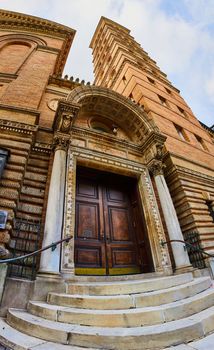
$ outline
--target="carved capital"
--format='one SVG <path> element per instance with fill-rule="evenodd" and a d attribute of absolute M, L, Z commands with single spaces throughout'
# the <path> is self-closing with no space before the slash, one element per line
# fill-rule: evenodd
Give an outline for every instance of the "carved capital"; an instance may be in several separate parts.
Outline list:
<path fill-rule="evenodd" d="M 80 105 L 67 102 L 68 101 L 60 100 L 57 107 L 56 116 L 54 122 L 54 128 L 55 132 L 61 132 L 59 133 L 69 134 L 71 130 L 71 129 L 74 119 L 79 111 Z"/>
<path fill-rule="evenodd" d="M 59 134 L 55 134 L 54 136 L 53 143 L 53 147 L 54 151 L 60 150 L 64 150 L 66 153 L 69 145 L 70 139 L 67 135 Z"/>
<path fill-rule="evenodd" d="M 149 172 L 152 173 L 153 176 L 162 175 L 163 175 L 163 171 L 165 167 L 165 166 L 162 162 L 157 160 L 153 160 L 148 166 Z"/>

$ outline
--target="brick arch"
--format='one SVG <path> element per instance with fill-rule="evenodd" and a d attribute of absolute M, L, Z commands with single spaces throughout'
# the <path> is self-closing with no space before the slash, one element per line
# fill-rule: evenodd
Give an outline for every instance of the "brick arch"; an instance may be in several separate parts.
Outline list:
<path fill-rule="evenodd" d="M 17 73 L 23 64 L 30 55 L 32 51 L 36 49 L 38 45 L 41 46 L 47 46 L 46 42 L 41 39 L 31 35 L 21 34 L 7 34 L 9 35 L 4 35 L 0 37 L 0 72 L 4 73 L 15 74 Z"/>
<path fill-rule="evenodd" d="M 152 131 L 159 131 L 152 120 L 151 121 L 144 110 L 130 100 L 122 96 L 118 93 L 106 88 L 94 86 L 79 86 L 73 90 L 68 96 L 66 101 L 77 103 L 81 105 L 79 115 L 85 114 L 89 116 L 95 114 L 100 116 L 100 118 L 109 118 L 125 131 L 132 141 L 141 144 Z"/>
<path fill-rule="evenodd" d="M 45 40 L 33 35 L 27 34 L 15 33 L 17 34 L 9 34 L 0 36 L 0 46 L 4 45 L 6 43 L 13 42 L 17 41 L 30 44 L 30 45 L 35 44 L 33 45 L 47 46 L 47 42 Z"/>

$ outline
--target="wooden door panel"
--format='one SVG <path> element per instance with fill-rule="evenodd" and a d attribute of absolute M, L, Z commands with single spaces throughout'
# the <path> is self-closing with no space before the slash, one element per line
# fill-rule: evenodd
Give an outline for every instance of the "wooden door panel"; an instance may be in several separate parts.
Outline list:
<path fill-rule="evenodd" d="M 79 245 L 76 249 L 76 260 L 78 261 L 78 265 L 82 267 L 94 267 L 98 268 L 102 266 L 102 252 L 101 247 L 93 246 L 95 247 L 89 247 L 88 244 L 86 245 Z"/>
<path fill-rule="evenodd" d="M 137 262 L 136 261 L 136 252 L 133 250 L 131 250 L 111 247 L 112 261 L 112 267 L 115 268 L 113 267 L 117 268 L 123 266 L 135 266 Z"/>
<path fill-rule="evenodd" d="M 98 184 L 93 181 L 92 179 L 80 178 L 77 183 L 76 190 L 76 195 L 77 197 L 81 197 L 93 199 L 98 199 Z"/>
<path fill-rule="evenodd" d="M 76 226 L 77 230 L 76 232 L 77 238 L 83 238 L 88 239 L 99 240 L 100 236 L 99 213 L 99 208 L 98 204 L 94 203 L 93 204 L 87 203 L 77 202 L 76 208 L 77 214 L 77 221 Z"/>
<path fill-rule="evenodd" d="M 110 202 L 115 202 L 119 204 L 122 202 L 123 203 L 124 203 L 126 199 L 125 196 L 126 198 L 124 191 L 121 190 L 116 188 L 107 188 L 107 192 L 106 190 L 107 196 L 107 201 Z"/>
<path fill-rule="evenodd" d="M 129 222 L 129 214 L 127 209 L 120 208 L 108 207 L 109 225 L 109 237 L 112 242 L 115 241 L 130 241 L 131 239 L 130 235 L 131 229 Z"/>

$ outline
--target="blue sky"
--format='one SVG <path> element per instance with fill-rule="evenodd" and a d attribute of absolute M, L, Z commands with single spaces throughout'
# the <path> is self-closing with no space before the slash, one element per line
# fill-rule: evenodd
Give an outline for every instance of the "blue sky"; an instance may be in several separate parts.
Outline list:
<path fill-rule="evenodd" d="M 214 125 L 214 0 L 59 0 L 0 0 L 0 7 L 9 10 L 18 11 L 49 19 L 69 26 L 78 31 L 75 38 L 64 73 L 88 81 L 93 81 L 93 72 L 91 51 L 88 47 L 97 24 L 102 15 L 112 19 L 130 29 L 131 33 L 152 58 L 156 60 L 158 65 L 167 75 L 169 80 L 180 90 L 182 95 L 193 111 L 197 118 L 209 126 Z"/>

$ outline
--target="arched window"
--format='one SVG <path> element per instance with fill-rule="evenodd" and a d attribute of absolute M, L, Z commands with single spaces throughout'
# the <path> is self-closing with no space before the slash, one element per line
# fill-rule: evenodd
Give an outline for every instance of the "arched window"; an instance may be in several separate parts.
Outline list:
<path fill-rule="evenodd" d="M 31 50 L 31 45 L 24 42 L 14 41 L 12 42 L 6 43 L 0 50 L 0 72 L 3 73 L 16 74 L 18 70 L 28 56 Z"/>

